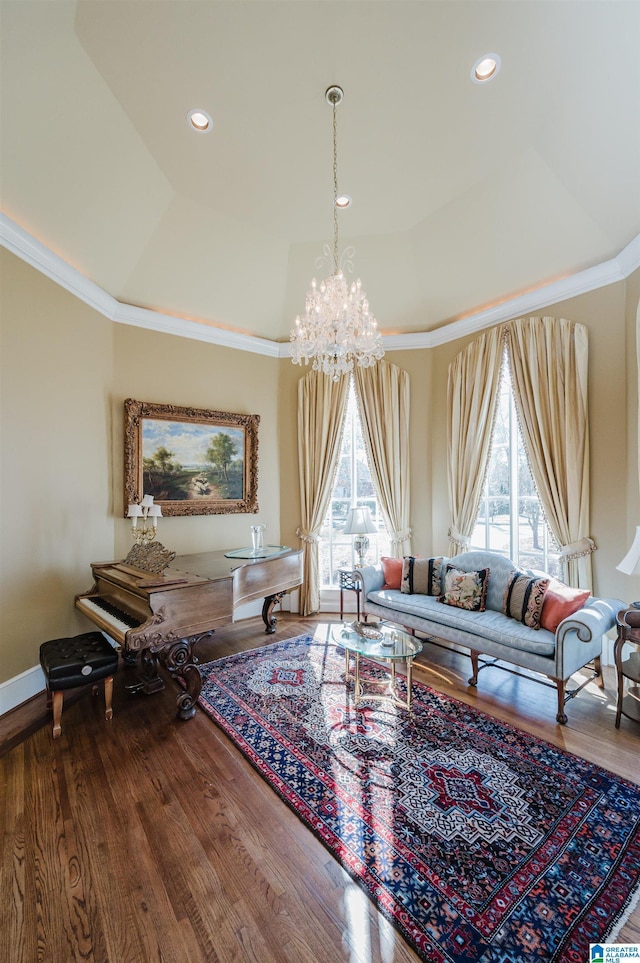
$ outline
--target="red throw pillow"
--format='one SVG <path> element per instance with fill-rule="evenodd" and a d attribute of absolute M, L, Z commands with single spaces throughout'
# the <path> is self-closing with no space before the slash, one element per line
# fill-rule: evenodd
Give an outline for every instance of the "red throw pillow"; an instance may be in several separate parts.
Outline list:
<path fill-rule="evenodd" d="M 561 621 L 581 608 L 591 595 L 589 590 L 570 587 L 553 577 L 545 593 L 541 616 L 541 627 L 555 633 L 556 629 Z"/>
<path fill-rule="evenodd" d="M 403 558 L 381 557 L 380 559 L 384 576 L 384 581 L 383 589 L 400 589 L 402 576 Z"/>

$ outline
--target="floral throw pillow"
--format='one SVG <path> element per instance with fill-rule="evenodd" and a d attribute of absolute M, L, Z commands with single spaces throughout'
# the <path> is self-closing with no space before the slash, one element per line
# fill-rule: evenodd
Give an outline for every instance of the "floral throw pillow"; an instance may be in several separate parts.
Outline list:
<path fill-rule="evenodd" d="M 442 571 L 445 557 L 434 557 L 426 559 L 410 556 L 403 558 L 401 590 L 404 594 L 419 594 L 439 596 L 442 591 Z"/>
<path fill-rule="evenodd" d="M 476 571 L 466 571 L 459 569 L 452 565 L 447 564 L 444 572 L 442 593 L 437 600 L 448 605 L 472 611 L 485 611 L 487 589 L 490 572 L 488 568 Z"/>
<path fill-rule="evenodd" d="M 541 616 L 546 592 L 549 586 L 549 578 L 539 577 L 533 577 L 521 572 L 513 571 L 509 577 L 505 591 L 503 603 L 503 610 L 504 614 L 536 630 L 541 628 Z"/>

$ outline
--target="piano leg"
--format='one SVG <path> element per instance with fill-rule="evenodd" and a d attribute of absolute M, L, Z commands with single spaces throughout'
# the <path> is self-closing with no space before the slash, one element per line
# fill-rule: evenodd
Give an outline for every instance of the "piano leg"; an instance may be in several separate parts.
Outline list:
<path fill-rule="evenodd" d="M 152 694 L 162 690 L 165 686 L 158 672 L 158 656 L 149 649 L 146 648 L 141 650 L 139 655 L 140 665 L 140 670 L 138 676 L 138 680 L 134 683 L 126 685 L 125 688 L 131 693 L 137 693 Z M 134 659 L 132 664 L 130 658 L 124 658 L 127 663 L 135 665 L 137 660 L 136 653 L 129 653 L 129 657 L 133 654 Z"/>
<path fill-rule="evenodd" d="M 195 647 L 199 641 L 213 635 L 213 629 L 204 633 L 170 643 L 159 653 L 163 664 L 172 676 L 176 676 L 184 682 L 185 690 L 177 696 L 178 719 L 187 720 L 193 717 L 196 711 L 196 704 L 202 688 L 202 679 L 197 664 L 197 659 L 194 654 Z"/>
<path fill-rule="evenodd" d="M 284 590 L 283 592 L 278 593 L 265 597 L 262 612 L 262 617 L 265 624 L 265 630 L 266 634 L 274 634 L 276 630 L 277 619 L 271 614 L 276 603 L 282 599 L 287 594 Z"/>

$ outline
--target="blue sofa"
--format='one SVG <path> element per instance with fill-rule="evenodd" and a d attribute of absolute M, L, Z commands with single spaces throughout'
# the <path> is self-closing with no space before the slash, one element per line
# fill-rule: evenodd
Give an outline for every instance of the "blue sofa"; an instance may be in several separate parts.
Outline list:
<path fill-rule="evenodd" d="M 621 600 L 590 597 L 584 607 L 560 622 L 555 634 L 543 628 L 535 629 L 503 614 L 503 601 L 509 576 L 517 568 L 511 560 L 500 554 L 484 551 L 471 551 L 444 560 L 464 571 L 490 570 L 485 612 L 470 611 L 441 603 L 433 595 L 405 594 L 400 589 L 385 589 L 381 564 L 359 568 L 355 574 L 361 585 L 363 604 L 363 619 L 373 616 L 397 623 L 413 632 L 418 631 L 469 650 L 473 672 L 468 684 L 477 685 L 479 669 L 502 661 L 546 676 L 557 689 L 558 706 L 557 723 L 566 724 L 565 704 L 588 682 L 596 678 L 602 687 L 601 658 L 603 636 L 616 624 L 616 614 L 627 606 Z M 594 663 L 594 675 L 569 691 L 566 683 L 574 673 L 589 663 Z"/>

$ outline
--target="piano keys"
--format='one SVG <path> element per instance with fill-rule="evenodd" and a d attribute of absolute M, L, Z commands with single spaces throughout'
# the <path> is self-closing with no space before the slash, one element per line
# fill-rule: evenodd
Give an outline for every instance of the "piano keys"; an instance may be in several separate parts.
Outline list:
<path fill-rule="evenodd" d="M 138 627 L 144 620 L 139 617 L 133 616 L 105 598 L 97 596 L 90 598 L 82 598 L 82 605 L 78 607 L 86 614 L 91 613 L 90 617 L 97 623 L 102 620 L 108 628 L 107 634 L 122 636 L 131 628 Z M 122 646 L 118 644 L 119 650 Z"/>
<path fill-rule="evenodd" d="M 302 551 L 283 548 L 276 554 L 264 558 L 230 559 L 222 551 L 179 556 L 159 575 L 137 569 L 121 562 L 91 563 L 94 583 L 90 591 L 76 596 L 74 605 L 122 648 L 125 660 L 139 662 L 142 680 L 133 688 L 149 693 L 163 686 L 158 671 L 158 662 L 186 685 L 177 698 L 179 719 L 187 719 L 193 717 L 202 682 L 194 650 L 200 640 L 213 634 L 215 628 L 232 622 L 235 610 L 241 605 L 260 598 L 264 599 L 262 613 L 266 634 L 275 632 L 276 621 L 272 613 L 276 602 L 303 582 Z"/>

